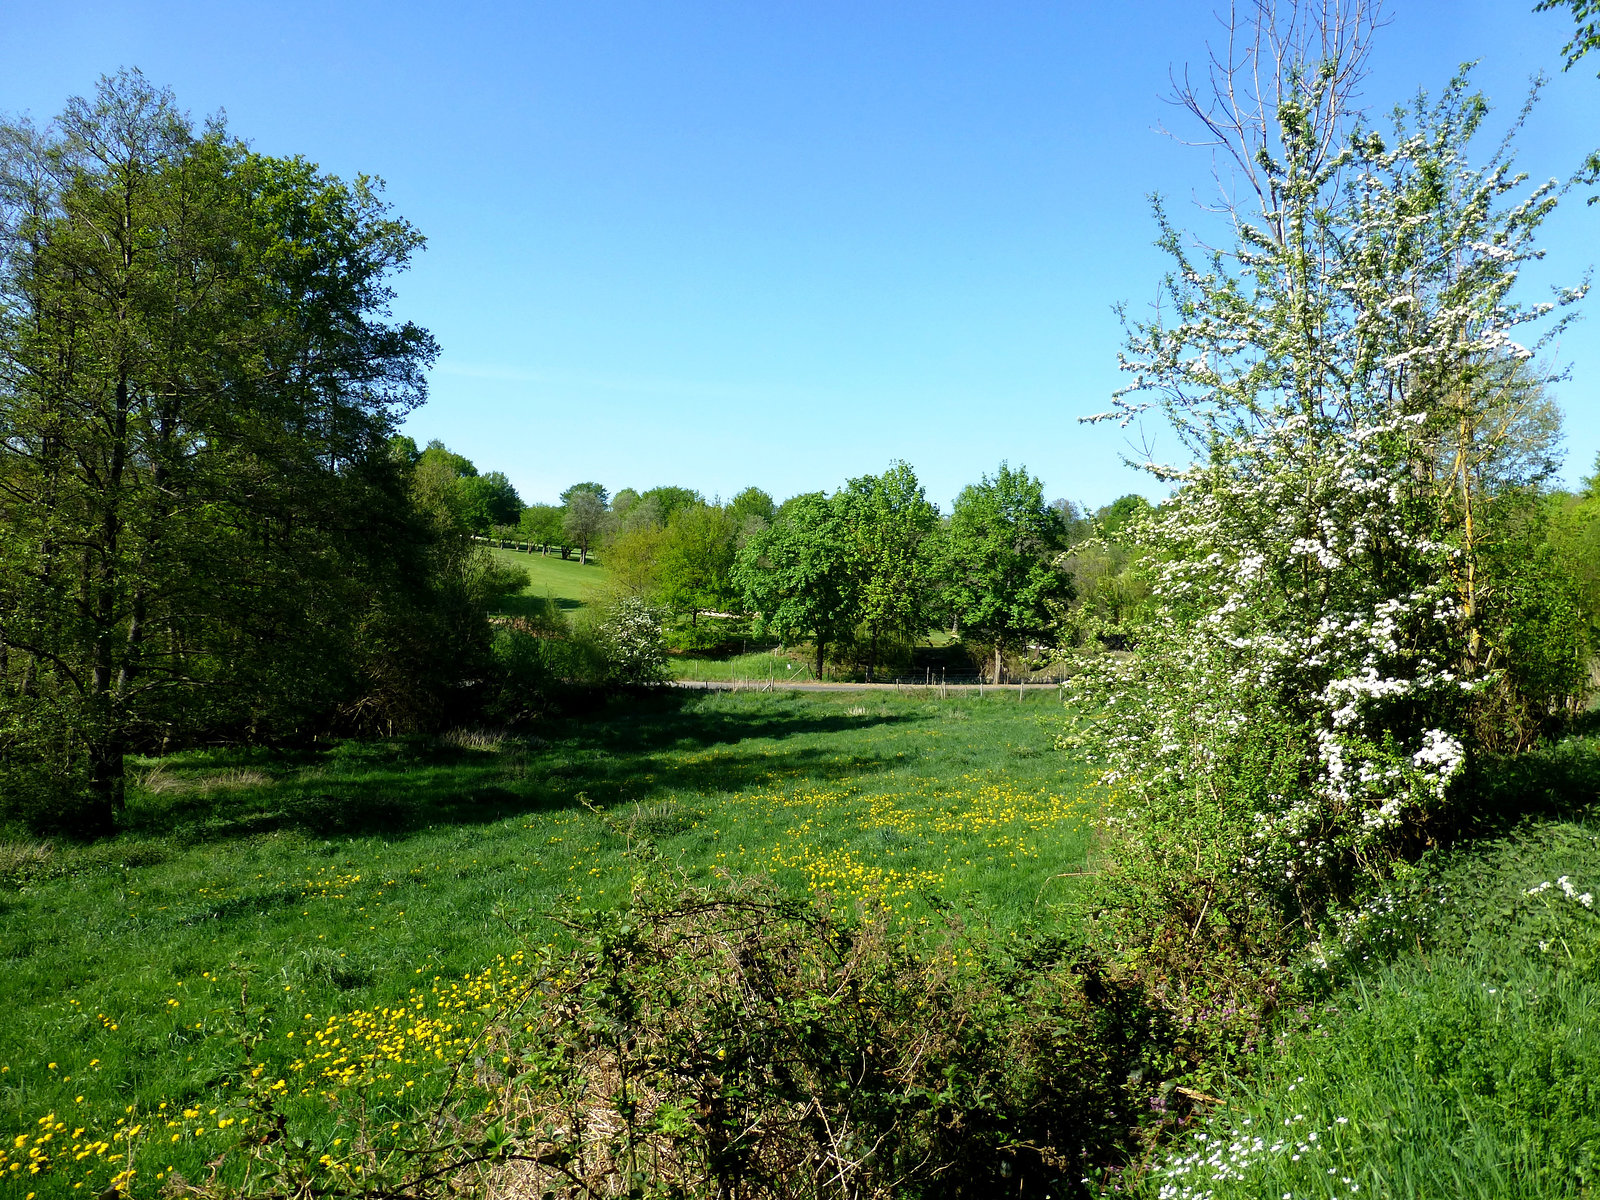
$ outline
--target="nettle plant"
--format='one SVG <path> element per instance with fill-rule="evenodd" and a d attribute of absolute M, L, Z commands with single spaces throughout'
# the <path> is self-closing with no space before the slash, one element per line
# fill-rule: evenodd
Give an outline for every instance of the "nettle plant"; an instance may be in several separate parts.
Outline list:
<path fill-rule="evenodd" d="M 1130 321 L 1122 367 L 1134 377 L 1098 422 L 1160 414 L 1181 439 L 1193 465 L 1143 464 L 1173 495 L 1133 528 L 1152 591 L 1131 655 L 1088 657 L 1068 691 L 1082 720 L 1071 740 L 1086 746 L 1117 794 L 1118 859 L 1138 874 L 1144 899 L 1168 904 L 1192 939 L 1211 923 L 1249 938 L 1262 912 L 1305 921 L 1427 829 L 1483 736 L 1473 707 L 1509 665 L 1493 622 L 1496 582 L 1486 570 L 1486 513 L 1507 491 L 1536 477 L 1556 430 L 1535 356 L 1581 288 L 1529 306 L 1511 296 L 1521 267 L 1540 256 L 1532 237 L 1562 191 L 1555 183 L 1526 188 L 1505 139 L 1482 167 L 1466 158 L 1488 108 L 1461 74 L 1434 103 L 1420 98 L 1381 136 L 1347 107 L 1370 31 L 1355 27 L 1318 39 L 1291 24 L 1252 27 L 1253 47 L 1213 69 L 1214 101 L 1178 95 L 1235 161 L 1224 215 L 1230 245 L 1206 249 L 1180 233 L 1157 203 L 1162 245 L 1174 263 L 1152 320 Z M 1249 62 L 1289 64 L 1251 110 L 1226 100 Z M 1306 65 L 1308 47 L 1333 57 Z"/>

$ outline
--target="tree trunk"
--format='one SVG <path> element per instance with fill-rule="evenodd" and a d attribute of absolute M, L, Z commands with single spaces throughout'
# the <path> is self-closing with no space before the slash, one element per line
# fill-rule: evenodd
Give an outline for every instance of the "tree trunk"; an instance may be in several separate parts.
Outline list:
<path fill-rule="evenodd" d="M 126 748 L 124 740 L 119 733 L 104 732 L 95 738 L 91 751 L 90 793 L 92 798 L 91 805 L 85 815 L 85 833 L 98 834 L 109 833 L 114 827 L 116 814 L 125 808 L 125 782 L 124 759 Z"/>
<path fill-rule="evenodd" d="M 997 686 L 1003 682 L 1002 674 L 1003 670 L 1003 664 L 1002 649 L 998 644 L 995 648 L 994 663 L 994 677 L 993 681 Z"/>
<path fill-rule="evenodd" d="M 580 565 L 587 565 L 587 545 L 580 547 Z"/>
<path fill-rule="evenodd" d="M 822 682 L 825 659 L 825 643 L 819 636 L 816 646 L 816 676 L 818 681 Z"/>

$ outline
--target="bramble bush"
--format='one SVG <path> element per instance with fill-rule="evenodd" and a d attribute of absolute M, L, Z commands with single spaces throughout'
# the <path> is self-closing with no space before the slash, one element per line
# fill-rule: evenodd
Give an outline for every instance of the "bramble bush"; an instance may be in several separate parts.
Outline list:
<path fill-rule="evenodd" d="M 825 899 L 798 899 L 762 880 L 724 880 L 693 886 L 645 853 L 631 902 L 619 909 L 558 912 L 566 939 L 531 947 L 411 1005 L 352 1014 L 289 1031 L 271 1028 L 241 989 L 238 1063 L 225 1074 L 234 1086 L 212 1101 L 130 1113 L 112 1130 L 72 1129 L 53 1115 L 0 1155 L 24 1165 L 36 1186 L 102 1185 L 112 1172 L 123 1192 L 225 1197 L 291 1196 L 425 1198 L 464 1194 L 487 1196 L 837 1198 L 1020 1195 L 1089 1196 L 1122 1176 L 1147 1138 L 1175 1124 L 1189 1100 L 1163 1083 L 1171 1043 L 1159 1015 L 1077 946 L 1049 936 L 999 937 L 947 910 L 935 934 L 912 935 L 870 904 L 843 913 Z M 180 1179 L 171 1154 L 204 1148 L 206 1175 Z M 298 1059 L 285 1070 L 262 1052 L 284 1038 Z"/>

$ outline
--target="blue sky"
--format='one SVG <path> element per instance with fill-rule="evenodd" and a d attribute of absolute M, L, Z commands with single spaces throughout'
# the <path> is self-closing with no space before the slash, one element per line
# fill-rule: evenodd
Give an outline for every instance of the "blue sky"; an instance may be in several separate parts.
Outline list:
<path fill-rule="evenodd" d="M 1116 300 L 1146 306 L 1162 271 L 1145 196 L 1160 190 L 1181 217 L 1209 185 L 1209 157 L 1161 137 L 1169 69 L 1200 60 L 1217 30 L 1211 3 L 1146 0 L 1117 3 L 786 3 L 348 3 L 76 3 L 10 5 L 0 31 L 0 109 L 46 118 L 103 72 L 136 65 L 198 115 L 225 107 L 233 129 L 267 153 L 302 153 L 334 173 L 382 175 L 394 206 L 427 234 L 430 247 L 400 284 L 398 311 L 432 329 L 443 346 L 429 401 L 407 424 L 419 441 L 438 436 L 486 470 L 503 469 L 531 502 L 584 478 L 635 488 L 675 482 L 725 497 L 754 482 L 781 497 L 909 460 L 940 504 L 1004 458 L 1043 476 L 1048 492 L 1099 504 L 1150 483 L 1121 464 L 1128 435 L 1076 419 L 1104 408 L 1118 382 Z M 1522 163 L 1536 179 L 1566 175 L 1600 139 L 1600 62 L 1559 73 L 1569 17 L 1531 13 L 1532 0 L 1392 0 L 1366 93 L 1378 108 L 1444 81 L 1460 61 L 1479 59 L 1479 83 L 1509 120 L 1538 70 L 1554 77 L 1523 141 Z M 1566 335 L 1557 358 L 1573 372 L 1558 394 L 1567 415 L 1568 480 L 1586 473 L 1600 447 L 1600 328 L 1591 315 Z M 1547 226 L 1548 262 L 1527 292 L 1579 279 L 1600 254 L 1600 209 L 1570 201 Z"/>

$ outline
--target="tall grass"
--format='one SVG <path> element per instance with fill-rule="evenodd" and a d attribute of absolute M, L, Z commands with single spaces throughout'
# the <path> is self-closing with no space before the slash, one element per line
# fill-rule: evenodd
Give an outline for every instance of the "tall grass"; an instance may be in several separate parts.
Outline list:
<path fill-rule="evenodd" d="M 1165 1197 L 1476 1197 L 1497 1200 L 1592 1196 L 1600 1179 L 1600 910 L 1600 839 L 1591 820 L 1545 819 L 1476 844 L 1426 868 L 1346 921 L 1327 941 L 1325 963 L 1336 986 L 1323 1005 L 1298 1013 L 1247 1079 L 1238 1083 L 1208 1125 L 1159 1166 L 1148 1181 L 1148 1193 Z"/>

